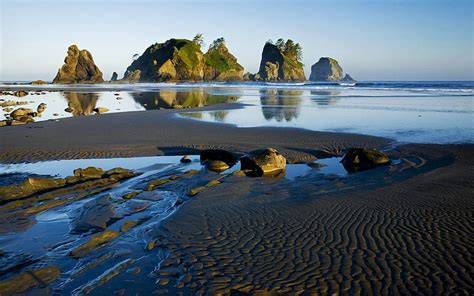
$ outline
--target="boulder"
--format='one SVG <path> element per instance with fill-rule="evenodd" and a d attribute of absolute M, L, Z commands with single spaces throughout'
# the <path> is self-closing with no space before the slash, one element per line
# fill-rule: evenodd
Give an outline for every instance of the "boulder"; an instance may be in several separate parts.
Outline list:
<path fill-rule="evenodd" d="M 24 116 L 29 116 L 33 117 L 37 116 L 37 112 L 34 111 L 34 110 L 26 108 L 19 108 L 10 113 L 10 117 L 16 120 Z"/>
<path fill-rule="evenodd" d="M 188 155 L 184 155 L 180 160 L 181 163 L 189 163 L 193 161 L 189 158 L 189 157 Z"/>
<path fill-rule="evenodd" d="M 73 171 L 74 175 L 74 176 L 79 177 L 85 179 L 97 179 L 102 178 L 105 172 L 100 168 L 92 167 L 88 167 L 84 169 L 80 168 L 79 168 Z"/>
<path fill-rule="evenodd" d="M 261 61 L 258 76 L 248 77 L 252 80 L 277 81 L 306 81 L 303 65 L 300 60 L 300 56 L 296 51 L 296 46 L 300 51 L 301 49 L 298 44 L 294 44 L 293 41 L 289 40 L 285 42 L 281 39 L 278 46 L 269 42 L 266 43 L 263 49 Z"/>
<path fill-rule="evenodd" d="M 323 82 L 340 81 L 343 77 L 343 69 L 335 59 L 328 57 L 321 57 L 318 62 L 314 64 L 311 68 L 311 72 L 309 80 L 314 81 L 325 81 Z"/>
<path fill-rule="evenodd" d="M 200 151 L 200 160 L 203 165 L 206 161 L 213 160 L 218 160 L 223 162 L 230 166 L 232 166 L 239 160 L 239 156 L 236 154 L 232 152 L 226 150 L 218 149 L 206 149 Z"/>
<path fill-rule="evenodd" d="M 13 95 L 17 97 L 22 97 L 28 95 L 28 92 L 20 90 L 18 91 L 13 92 Z"/>
<path fill-rule="evenodd" d="M 95 63 L 91 54 L 88 50 L 81 50 L 75 45 L 71 45 L 68 49 L 67 55 L 64 61 L 64 65 L 59 69 L 57 74 L 53 81 L 54 84 L 64 84 L 87 83 L 100 83 L 104 82 L 102 73 Z"/>
<path fill-rule="evenodd" d="M 207 160 L 204 164 L 207 169 L 216 172 L 221 172 L 226 170 L 231 167 L 225 162 L 218 160 Z"/>
<path fill-rule="evenodd" d="M 241 163 L 241 169 L 249 176 L 276 175 L 280 173 L 285 170 L 286 166 L 286 160 L 276 149 L 272 148 L 266 148 L 252 151 L 245 156 L 240 159 Z"/>
<path fill-rule="evenodd" d="M 37 108 L 37 112 L 39 113 L 43 113 L 46 109 L 47 105 L 44 103 L 40 103 Z"/>
<path fill-rule="evenodd" d="M 350 148 L 346 153 L 341 162 L 346 170 L 350 173 L 371 169 L 379 166 L 388 165 L 391 163 L 389 156 L 379 151 L 370 149 L 362 148 Z"/>
<path fill-rule="evenodd" d="M 117 72 L 113 72 L 111 79 L 111 81 L 117 81 L 118 77 L 118 76 Z"/>

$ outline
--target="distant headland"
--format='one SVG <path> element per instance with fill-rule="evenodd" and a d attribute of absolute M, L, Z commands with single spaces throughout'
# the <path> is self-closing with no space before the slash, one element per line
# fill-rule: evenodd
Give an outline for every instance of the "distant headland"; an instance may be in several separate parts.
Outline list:
<path fill-rule="evenodd" d="M 268 40 L 265 44 L 262 51 L 259 71 L 255 73 L 244 72 L 244 68 L 233 54 L 228 49 L 224 38 L 219 38 L 213 41 L 205 53 L 201 50 L 204 46 L 202 34 L 197 34 L 192 40 L 184 39 L 170 39 L 163 43 L 155 43 L 150 46 L 140 55 L 135 55 L 134 60 L 125 71 L 122 79 L 118 79 L 118 75 L 115 71 L 108 83 L 168 82 L 207 82 L 254 81 L 277 82 L 299 82 L 306 81 L 302 59 L 302 47 L 291 39 L 285 40 L 280 38 L 275 42 Z M 102 83 L 106 82 L 100 69 L 95 63 L 91 53 L 85 49 L 80 50 L 76 45 L 71 45 L 68 49 L 64 63 L 53 80 L 53 84 L 81 84 Z M 321 57 L 318 62 L 312 65 L 309 80 L 326 82 L 343 81 L 355 81 L 349 74 L 345 74 L 342 68 L 335 59 L 328 57 Z"/>

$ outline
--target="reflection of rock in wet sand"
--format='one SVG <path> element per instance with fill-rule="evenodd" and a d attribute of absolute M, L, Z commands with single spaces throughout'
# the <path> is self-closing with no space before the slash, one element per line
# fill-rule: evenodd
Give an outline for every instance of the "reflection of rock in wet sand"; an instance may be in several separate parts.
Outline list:
<path fill-rule="evenodd" d="M 337 96 L 341 93 L 338 91 L 331 91 L 317 90 L 313 90 L 310 92 L 312 96 L 313 95 L 314 95 L 319 97 L 313 97 L 310 99 L 318 105 L 330 105 L 335 104 L 337 103 L 339 99 L 337 97 L 333 97 L 333 96 Z"/>
<path fill-rule="evenodd" d="M 76 116 L 91 115 L 93 112 L 93 110 L 96 106 L 99 96 L 98 94 L 90 93 L 64 92 L 66 93 L 62 93 L 68 102 L 68 107 L 70 108 L 72 116 Z"/>
<path fill-rule="evenodd" d="M 201 90 L 185 91 L 172 90 L 159 90 L 158 92 L 136 93 L 132 94 L 134 100 L 143 106 L 148 110 L 163 108 L 167 109 L 188 108 L 222 103 L 233 102 L 237 100 L 237 97 L 224 95 L 213 95 Z"/>
<path fill-rule="evenodd" d="M 301 103 L 301 99 L 300 97 L 303 93 L 303 91 L 287 90 L 260 90 L 260 98 L 262 106 L 262 112 L 265 119 L 269 120 L 274 119 L 280 122 L 284 120 L 286 121 L 290 121 L 297 118 L 299 115 L 299 106 Z"/>

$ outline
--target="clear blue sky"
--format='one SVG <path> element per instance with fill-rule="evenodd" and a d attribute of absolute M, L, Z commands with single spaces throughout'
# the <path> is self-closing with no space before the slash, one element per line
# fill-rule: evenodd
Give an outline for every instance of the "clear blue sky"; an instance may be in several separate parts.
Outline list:
<path fill-rule="evenodd" d="M 257 72 L 263 44 L 269 39 L 290 38 L 302 44 L 307 76 L 312 65 L 322 56 L 335 57 L 346 71 L 358 80 L 474 80 L 474 39 L 473 0 L 341 0 L 307 1 L 299 0 L 277 1 L 255 0 L 134 1 L 64 0 L 0 0 L 0 80 L 31 80 L 35 79 L 52 80 L 63 61 L 68 46 L 74 43 L 91 51 L 96 63 L 104 73 L 104 78 L 109 79 L 113 71 L 118 71 L 120 78 L 131 61 L 132 54 L 143 52 L 151 43 L 162 42 L 172 37 L 191 38 L 198 32 L 203 33 L 208 46 L 213 39 L 224 36 L 228 46 L 248 72 Z"/>

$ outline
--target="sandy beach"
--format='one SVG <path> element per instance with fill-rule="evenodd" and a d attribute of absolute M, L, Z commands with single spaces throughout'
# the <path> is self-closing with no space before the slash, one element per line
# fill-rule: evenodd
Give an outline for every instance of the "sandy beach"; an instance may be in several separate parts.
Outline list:
<path fill-rule="evenodd" d="M 7 127 L 0 129 L 1 144 L 0 161 L 7 162 L 16 162 L 44 160 L 144 156 L 158 155 L 199 154 L 199 149 L 216 148 L 227 149 L 239 152 L 246 152 L 263 147 L 274 147 L 283 153 L 290 163 L 313 160 L 322 156 L 339 155 L 344 148 L 354 147 L 383 148 L 388 146 L 392 141 L 384 138 L 353 134 L 317 132 L 302 129 L 262 127 L 254 128 L 239 128 L 233 125 L 208 123 L 177 117 L 176 113 L 192 111 L 194 109 L 176 110 L 155 110 L 143 112 L 127 112 L 97 116 L 75 117 L 52 121 L 37 122 L 23 126 Z M 195 109 L 200 111 L 213 110 L 223 110 L 242 107 L 242 104 L 226 104 Z"/>
<path fill-rule="evenodd" d="M 4 162 L 31 162 L 58 159 L 68 159 L 197 154 L 200 149 L 218 148 L 241 153 L 264 147 L 275 147 L 292 163 L 307 162 L 342 154 L 345 149 L 352 147 L 366 147 L 384 149 L 396 162 L 389 166 L 355 174 L 346 178 L 320 174 L 317 169 L 293 180 L 279 177 L 249 178 L 231 174 L 223 176 L 207 171 L 160 186 L 160 192 L 173 192 L 184 197 L 188 191 L 216 179 L 220 181 L 178 206 L 173 214 L 160 223 L 144 223 L 136 232 L 141 250 L 158 250 L 167 254 L 155 272 L 160 287 L 152 290 L 162 294 L 284 295 L 289 294 L 357 294 L 370 291 L 374 294 L 469 294 L 474 284 L 473 231 L 473 145 L 393 145 L 393 140 L 365 135 L 317 132 L 290 128 L 239 128 L 232 125 L 201 122 L 175 116 L 181 110 L 155 110 L 69 118 L 0 129 L 2 144 L 0 159 Z M 109 293 L 116 291 L 113 284 L 121 280 L 133 280 L 130 274 L 122 273 L 103 287 L 92 285 L 96 292 Z M 239 108 L 238 104 L 209 106 L 199 110 Z M 66 286 L 64 292 L 84 293 L 90 284 L 73 289 Z M 136 202 L 150 200 L 150 194 L 144 191 L 133 198 Z M 140 192 L 147 185 L 141 181 L 133 187 Z M 138 263 L 133 266 L 144 268 L 148 263 Z"/>

